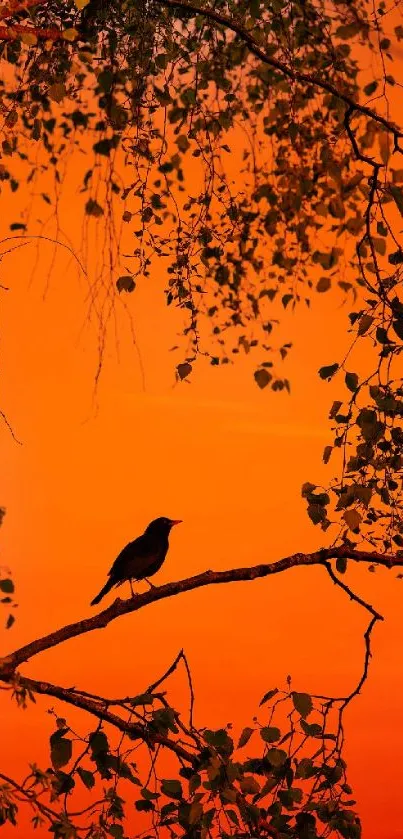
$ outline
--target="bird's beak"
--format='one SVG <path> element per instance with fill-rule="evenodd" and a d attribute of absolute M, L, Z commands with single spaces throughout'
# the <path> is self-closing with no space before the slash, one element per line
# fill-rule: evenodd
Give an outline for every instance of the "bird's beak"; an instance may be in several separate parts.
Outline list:
<path fill-rule="evenodd" d="M 182 520 L 171 520 L 170 522 L 171 526 L 178 525 L 176 524 L 182 523 Z"/>

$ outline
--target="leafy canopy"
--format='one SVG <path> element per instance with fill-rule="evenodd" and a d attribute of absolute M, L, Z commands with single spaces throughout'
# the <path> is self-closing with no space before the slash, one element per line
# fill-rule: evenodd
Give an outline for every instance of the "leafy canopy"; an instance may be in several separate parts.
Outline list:
<path fill-rule="evenodd" d="M 374 255 L 367 242 L 362 242 L 360 266 L 353 244 L 366 238 L 365 204 L 370 198 L 367 157 L 383 160 L 382 217 L 389 202 L 403 210 L 402 171 L 391 157 L 394 139 L 389 122 L 366 106 L 384 100 L 396 81 L 389 70 L 392 41 L 379 37 L 387 6 L 380 2 L 375 25 L 372 4 L 362 0 L 344 2 L 217 0 L 214 5 L 166 0 L 102 0 L 32 3 L 27 0 L 2 15 L 6 25 L 0 60 L 7 69 L 0 89 L 3 124 L 1 177 L 12 191 L 18 190 L 22 159 L 26 181 L 40 184 L 48 170 L 56 188 L 62 177 L 62 162 L 74 147 L 87 150 L 90 162 L 83 181 L 84 207 L 88 225 L 101 224 L 112 230 L 109 247 L 117 253 L 107 284 L 94 285 L 96 294 L 131 293 L 151 272 L 153 263 L 166 274 L 166 300 L 183 309 L 187 351 L 176 372 L 186 379 L 199 352 L 208 354 L 213 365 L 226 363 L 238 353 L 257 352 L 255 379 L 259 387 L 290 388 L 280 366 L 292 343 L 271 344 L 271 336 L 283 309 L 309 300 L 313 289 L 322 294 L 336 284 L 345 293 L 365 284 L 364 272 L 373 270 Z M 383 258 L 390 246 L 396 266 L 400 258 L 383 219 L 372 245 Z M 116 217 L 121 219 L 128 246 L 119 249 Z M 370 61 L 380 76 L 368 79 L 362 70 Z M 32 232 L 24 219 L 12 223 L 14 231 Z M 41 204 L 55 201 L 50 189 L 41 193 Z M 394 29 L 395 42 L 403 36 L 401 25 Z M 352 268 L 344 279 L 346 257 Z"/>

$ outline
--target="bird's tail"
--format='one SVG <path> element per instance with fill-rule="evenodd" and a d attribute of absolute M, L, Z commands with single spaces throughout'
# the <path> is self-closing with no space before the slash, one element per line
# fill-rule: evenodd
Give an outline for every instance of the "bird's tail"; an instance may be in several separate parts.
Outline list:
<path fill-rule="evenodd" d="M 95 598 L 91 602 L 91 606 L 97 605 L 116 583 L 116 580 L 110 577 L 107 582 Z"/>

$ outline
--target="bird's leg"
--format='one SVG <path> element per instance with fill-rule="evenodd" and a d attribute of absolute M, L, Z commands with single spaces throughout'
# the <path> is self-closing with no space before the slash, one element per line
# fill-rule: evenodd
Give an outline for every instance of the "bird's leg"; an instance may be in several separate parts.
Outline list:
<path fill-rule="evenodd" d="M 149 579 L 145 577 L 145 581 L 149 584 L 151 590 L 152 589 L 156 589 L 156 586 L 155 585 L 151 583 Z"/>
<path fill-rule="evenodd" d="M 131 594 L 133 598 L 135 595 L 135 593 L 133 589 L 132 579 L 130 577 L 129 580 L 131 590 Z"/>

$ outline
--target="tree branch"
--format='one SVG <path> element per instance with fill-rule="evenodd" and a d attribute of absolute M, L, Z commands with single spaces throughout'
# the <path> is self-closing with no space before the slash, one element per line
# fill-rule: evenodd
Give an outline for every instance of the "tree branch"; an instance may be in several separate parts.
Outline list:
<path fill-rule="evenodd" d="M 18 24 L 14 24 L 9 26 L 0 26 L 0 40 L 15 40 L 22 35 L 33 35 L 40 39 L 56 41 L 63 38 L 63 32 L 55 28 L 43 28 L 30 26 L 26 26 Z"/>
<path fill-rule="evenodd" d="M 33 792 L 24 789 L 23 785 L 19 784 L 13 779 L 1 772 L 0 773 L 0 780 L 2 780 L 16 791 L 19 795 L 23 796 L 28 803 L 35 809 L 35 808 L 45 817 L 51 822 L 55 819 L 57 819 L 59 814 L 48 806 L 39 800 L 37 795 Z"/>
<path fill-rule="evenodd" d="M 145 725 L 135 722 L 131 722 L 110 711 L 108 707 L 109 703 L 108 699 L 100 699 L 91 698 L 73 688 L 66 688 L 43 681 L 21 677 L 19 686 L 37 694 L 51 696 L 80 709 L 86 711 L 100 720 L 109 723 L 123 733 L 128 735 L 133 740 L 139 739 L 145 742 L 159 744 L 173 752 L 181 759 L 191 764 L 193 763 L 194 755 L 178 743 L 168 737 L 150 729 Z"/>
<path fill-rule="evenodd" d="M 362 675 L 358 683 L 354 689 L 343 701 L 342 706 L 342 710 L 352 701 L 354 697 L 358 695 L 363 685 L 367 679 L 370 659 L 372 655 L 371 650 L 371 634 L 376 622 L 384 619 L 380 616 L 374 615 L 369 624 L 364 634 L 365 649 L 364 664 Z"/>
<path fill-rule="evenodd" d="M 355 101 L 351 97 L 337 89 L 331 82 L 314 75 L 300 72 L 267 54 L 259 45 L 251 34 L 234 20 L 210 8 L 200 7 L 191 2 L 185 2 L 185 0 L 158 0 L 159 5 L 174 9 L 181 9 L 207 18 L 232 31 L 239 36 L 253 54 L 261 61 L 294 81 L 311 84 L 333 95 L 338 99 L 344 102 L 350 110 L 350 114 L 357 111 L 382 125 L 395 136 L 395 147 L 398 148 L 397 142 L 399 138 L 403 136 L 396 125 L 385 118 L 372 109 Z"/>
<path fill-rule="evenodd" d="M 376 563 L 388 568 L 403 566 L 403 556 L 386 555 L 382 553 L 356 550 L 344 545 L 337 547 L 324 548 L 310 554 L 297 553 L 272 563 L 215 572 L 210 570 L 184 580 L 169 583 L 125 600 L 118 598 L 107 608 L 95 616 L 65 626 L 16 650 L 6 657 L 0 660 L 0 679 L 7 680 L 19 666 L 41 652 L 56 646 L 70 639 L 94 630 L 104 628 L 112 621 L 122 615 L 137 611 L 155 602 L 189 591 L 209 585 L 223 584 L 231 582 L 250 581 L 286 571 L 296 567 L 322 565 L 331 559 L 342 558 L 368 563 Z"/>
<path fill-rule="evenodd" d="M 373 616 L 364 634 L 364 638 L 365 650 L 363 672 L 355 688 L 347 696 L 343 697 L 340 711 L 342 712 L 345 708 L 359 693 L 368 676 L 368 672 L 371 655 L 371 637 L 372 631 L 376 623 L 384 620 L 383 616 L 378 612 L 367 602 L 353 592 L 341 579 L 337 577 L 328 561 L 325 561 L 324 565 L 332 581 L 345 592 L 347 593 L 350 598 L 361 606 Z M 343 718 L 340 715 L 340 724 Z"/>
<path fill-rule="evenodd" d="M 26 11 L 31 7 L 39 5 L 40 0 L 11 0 L 5 5 L 0 5 L 0 20 L 4 20 L 10 17 L 12 17 L 19 13 Z"/>
<path fill-rule="evenodd" d="M 353 592 L 348 585 L 345 584 L 341 579 L 337 577 L 332 568 L 330 562 L 326 561 L 324 564 L 327 571 L 330 577 L 334 583 L 347 593 L 351 600 L 355 601 L 369 612 L 370 612 L 376 621 L 380 620 L 382 621 L 384 620 L 383 616 L 374 609 L 369 603 L 365 601 Z"/>

